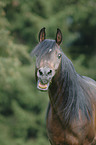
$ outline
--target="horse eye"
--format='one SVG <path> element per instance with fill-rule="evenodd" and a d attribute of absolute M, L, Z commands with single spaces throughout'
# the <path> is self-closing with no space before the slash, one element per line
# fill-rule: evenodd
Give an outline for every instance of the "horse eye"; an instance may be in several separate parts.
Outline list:
<path fill-rule="evenodd" d="M 60 59 L 62 55 L 60 52 L 58 55 L 58 59 Z"/>

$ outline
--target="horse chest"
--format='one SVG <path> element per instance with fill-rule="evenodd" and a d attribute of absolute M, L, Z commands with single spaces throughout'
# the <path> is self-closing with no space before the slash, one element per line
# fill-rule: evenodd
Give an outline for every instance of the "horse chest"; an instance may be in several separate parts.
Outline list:
<path fill-rule="evenodd" d="M 67 142 L 67 145 L 70 145 L 72 144 L 70 143 L 73 142 L 74 144 L 71 145 L 77 145 L 78 145 L 78 140 L 67 130 L 69 129 L 65 129 L 63 128 L 61 123 L 57 116 L 58 115 L 53 115 L 52 112 L 51 108 L 50 108 L 47 118 L 47 127 L 48 135 L 49 139 L 52 144 L 53 145 L 66 145 Z M 69 144 L 68 143 L 69 141 Z"/>
<path fill-rule="evenodd" d="M 80 144 L 85 145 L 90 145 L 90 143 L 93 139 L 93 135 L 94 137 L 93 133 L 91 136 L 89 135 L 90 137 L 90 139 L 88 139 L 88 137 L 86 133 L 89 129 L 89 133 L 90 133 L 89 127 L 86 127 L 89 125 L 82 125 L 82 127 L 80 128 L 73 129 L 75 130 L 73 132 L 72 127 L 74 126 L 74 122 L 70 128 L 68 127 L 64 128 L 66 127 L 63 127 L 60 121 L 57 116 L 57 115 L 54 114 L 53 116 L 52 109 L 50 108 L 48 113 L 47 120 L 47 126 L 48 136 L 50 141 L 52 145 L 82 145 Z M 83 127 L 85 130 L 84 132 L 82 129 Z M 85 136 L 87 136 L 86 140 L 85 137 Z"/>

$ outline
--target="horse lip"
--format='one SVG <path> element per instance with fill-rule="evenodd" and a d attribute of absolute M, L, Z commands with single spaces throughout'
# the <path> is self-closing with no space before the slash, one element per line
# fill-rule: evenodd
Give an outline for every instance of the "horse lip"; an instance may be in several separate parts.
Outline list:
<path fill-rule="evenodd" d="M 49 82 L 46 84 L 41 83 L 39 79 L 37 83 L 37 87 L 39 90 L 46 91 L 47 91 L 49 87 Z"/>

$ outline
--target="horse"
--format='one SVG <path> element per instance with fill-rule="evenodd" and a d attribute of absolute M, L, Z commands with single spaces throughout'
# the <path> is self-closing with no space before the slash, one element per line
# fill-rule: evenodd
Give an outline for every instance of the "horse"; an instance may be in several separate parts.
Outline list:
<path fill-rule="evenodd" d="M 32 55 L 36 55 L 36 61 L 35 76 L 37 84 L 37 88 L 42 91 L 47 91 L 49 95 L 49 103 L 46 115 L 46 124 L 49 141 L 50 141 L 51 145 L 96 145 L 96 81 L 86 76 L 82 76 L 77 73 L 71 61 L 63 52 L 60 46 L 62 42 L 62 34 L 61 29 L 57 28 L 56 36 L 55 40 L 50 39 L 46 39 L 46 35 L 45 28 L 42 28 L 39 33 L 39 42 L 36 47 L 32 50 Z"/>

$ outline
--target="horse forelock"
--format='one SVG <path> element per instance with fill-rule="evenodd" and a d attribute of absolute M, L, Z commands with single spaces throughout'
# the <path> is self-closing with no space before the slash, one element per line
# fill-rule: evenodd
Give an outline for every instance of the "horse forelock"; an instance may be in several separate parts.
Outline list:
<path fill-rule="evenodd" d="M 47 39 L 45 39 L 45 40 L 41 42 L 35 47 L 31 53 L 31 56 L 35 56 L 34 55 L 38 58 L 40 58 L 45 55 L 51 52 L 50 51 L 52 48 L 52 51 L 55 47 L 57 45 L 55 40 Z"/>

